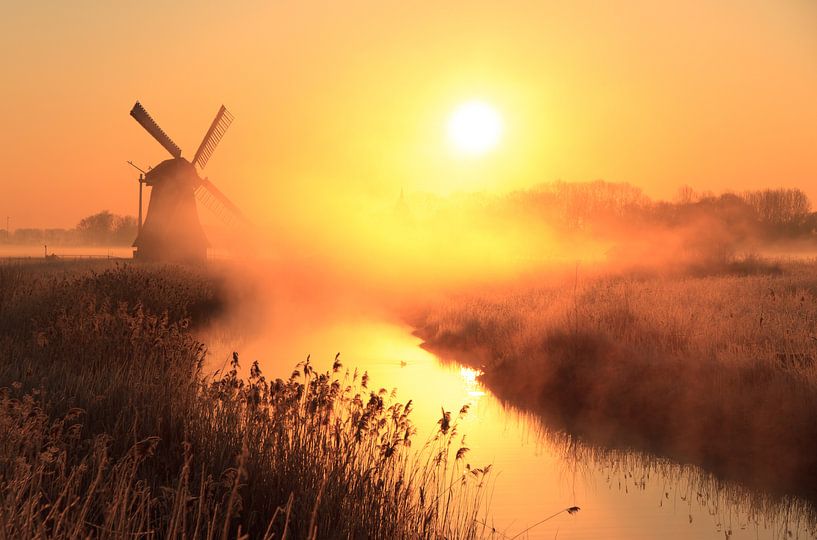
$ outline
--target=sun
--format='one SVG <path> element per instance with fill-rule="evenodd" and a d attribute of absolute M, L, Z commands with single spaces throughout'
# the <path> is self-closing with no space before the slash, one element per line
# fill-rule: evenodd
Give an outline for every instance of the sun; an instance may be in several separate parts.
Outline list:
<path fill-rule="evenodd" d="M 460 152 L 471 155 L 481 155 L 495 148 L 500 141 L 503 131 L 503 124 L 501 116 L 496 109 L 487 103 L 477 100 L 473 100 L 461 104 L 453 111 L 448 122 L 448 136 L 451 143 Z"/>

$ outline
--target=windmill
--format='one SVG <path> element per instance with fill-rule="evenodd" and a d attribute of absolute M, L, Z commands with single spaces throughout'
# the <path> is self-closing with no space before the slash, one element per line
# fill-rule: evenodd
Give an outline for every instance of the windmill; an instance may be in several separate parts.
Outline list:
<path fill-rule="evenodd" d="M 208 242 L 200 223 L 196 203 L 196 198 L 229 224 L 246 222 L 240 211 L 208 178 L 200 176 L 199 169 L 203 169 L 229 126 L 233 120 L 232 114 L 222 105 L 191 161 L 181 157 L 181 150 L 153 119 L 138 101 L 130 112 L 131 116 L 171 154 L 172 158 L 164 161 L 145 173 L 142 182 L 152 188 L 145 220 L 134 243 L 134 258 L 147 260 L 190 261 L 205 261 L 207 252 Z"/>

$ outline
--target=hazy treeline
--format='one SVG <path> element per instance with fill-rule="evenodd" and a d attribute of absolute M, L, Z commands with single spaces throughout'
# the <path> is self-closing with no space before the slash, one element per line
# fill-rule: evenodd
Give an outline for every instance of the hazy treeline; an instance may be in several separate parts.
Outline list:
<path fill-rule="evenodd" d="M 770 251 L 809 249 L 817 244 L 817 216 L 807 195 L 802 190 L 785 188 L 715 194 L 709 192 L 697 193 L 684 185 L 672 200 L 653 200 L 632 184 L 597 181 L 582 183 L 556 182 L 510 193 L 481 206 L 494 216 L 497 223 L 518 223 L 527 231 L 538 231 L 543 238 L 542 246 L 560 245 L 562 252 L 580 252 L 592 258 L 600 257 L 616 264 L 660 265 L 670 263 L 686 266 L 721 264 L 743 254 Z"/>
<path fill-rule="evenodd" d="M 29 245 L 36 244 L 63 245 L 130 245 L 135 239 L 137 232 L 137 220 L 132 216 L 121 216 L 104 210 L 96 214 L 88 216 L 80 220 L 75 227 L 70 229 L 58 228 L 41 229 L 35 228 L 19 228 L 11 231 L 4 229 L 0 229 L 0 243 Z"/>
<path fill-rule="evenodd" d="M 601 233 L 612 225 L 645 225 L 677 227 L 705 219 L 717 221 L 735 232 L 765 240 L 813 238 L 817 233 L 817 212 L 813 212 L 808 196 L 799 189 L 780 188 L 740 192 L 728 192 L 717 195 L 710 192 L 697 193 L 687 186 L 682 186 L 673 201 L 653 201 L 637 187 L 624 183 L 613 183 L 599 180 L 580 183 L 555 182 L 509 195 L 505 201 L 514 209 L 523 208 L 536 213 L 554 227 L 565 232 L 588 232 Z"/>
<path fill-rule="evenodd" d="M 787 238 L 798 239 L 817 236 L 817 212 L 812 212 L 809 197 L 799 189 L 769 189 L 739 193 L 729 192 L 718 195 L 708 192 L 697 194 L 688 186 L 681 186 L 674 201 L 653 201 L 637 187 L 624 183 L 613 183 L 600 180 L 592 182 L 578 183 L 556 182 L 531 190 L 512 194 L 508 200 L 516 207 L 526 207 L 537 212 L 554 226 L 564 231 L 584 231 L 601 232 L 611 224 L 646 224 L 677 227 L 706 218 L 720 222 L 736 232 L 741 231 L 755 238 L 770 240 Z"/>

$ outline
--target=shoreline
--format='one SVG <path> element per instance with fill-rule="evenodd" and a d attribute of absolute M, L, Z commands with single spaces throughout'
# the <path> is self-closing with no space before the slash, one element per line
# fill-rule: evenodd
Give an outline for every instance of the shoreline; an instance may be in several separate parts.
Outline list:
<path fill-rule="evenodd" d="M 731 350 L 728 339 L 709 350 L 707 360 L 692 360 L 704 349 L 690 347 L 679 330 L 660 317 L 647 315 L 656 305 L 676 298 L 634 298 L 633 290 L 657 290 L 663 282 L 657 279 L 633 286 L 601 281 L 588 286 L 574 306 L 572 295 L 559 291 L 543 293 L 535 300 L 527 300 L 517 291 L 513 296 L 473 297 L 414 321 L 414 335 L 422 339 L 424 349 L 482 372 L 480 379 L 500 400 L 535 414 L 548 425 L 571 434 L 588 443 L 608 448 L 635 449 L 700 467 L 720 477 L 779 496 L 794 495 L 817 503 L 817 430 L 812 421 L 817 413 L 817 400 L 812 349 L 789 348 L 792 352 L 784 356 L 772 349 L 749 363 L 738 360 L 760 350 L 741 350 L 727 358 L 721 350 Z M 794 306 L 817 315 L 817 293 L 817 282 L 807 275 L 760 277 L 749 287 L 768 289 L 766 280 L 793 280 L 811 285 L 811 291 L 778 281 L 770 283 L 776 292 L 777 313 L 767 310 L 767 324 Z M 685 278 L 679 287 L 697 296 L 703 286 L 707 291 L 723 284 L 708 281 L 727 278 Z M 793 327 L 781 323 L 780 331 L 794 332 Z M 699 323 L 693 322 L 684 331 L 695 332 Z M 524 320 L 528 312 L 535 322 Z M 599 290 L 608 296 L 600 299 Z"/>

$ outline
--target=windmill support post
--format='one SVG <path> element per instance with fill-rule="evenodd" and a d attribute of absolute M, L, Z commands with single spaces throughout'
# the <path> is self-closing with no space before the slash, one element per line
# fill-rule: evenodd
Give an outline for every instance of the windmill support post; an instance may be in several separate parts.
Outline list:
<path fill-rule="evenodd" d="M 143 191 L 144 175 L 140 173 L 139 182 L 139 197 L 138 220 L 138 234 L 141 234 L 142 230 L 142 224 L 143 220 L 142 215 L 143 202 L 142 204 Z"/>

